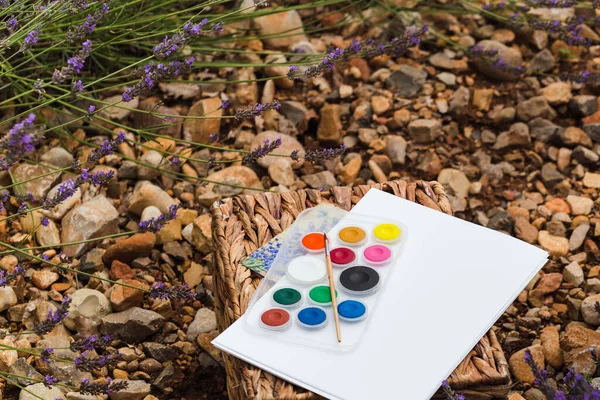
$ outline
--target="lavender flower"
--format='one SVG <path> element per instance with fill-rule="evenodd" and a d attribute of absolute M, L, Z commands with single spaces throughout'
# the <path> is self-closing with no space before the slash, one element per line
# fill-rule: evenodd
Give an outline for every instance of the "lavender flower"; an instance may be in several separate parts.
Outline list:
<path fill-rule="evenodd" d="M 298 70 L 298 67 L 294 65 L 291 65 L 288 70 L 287 74 L 286 75 L 288 79 L 292 80 L 296 79 L 295 74 Z"/>
<path fill-rule="evenodd" d="M 82 351 L 89 351 L 97 349 L 102 349 L 106 347 L 109 343 L 111 339 L 108 335 L 103 336 L 99 336 L 95 334 L 93 335 L 84 337 L 75 341 L 71 343 L 70 348 L 73 352 Z"/>
<path fill-rule="evenodd" d="M 50 310 L 47 315 L 47 319 L 35 325 L 31 330 L 40 336 L 48 333 L 53 330 L 56 326 L 64 320 L 68 314 L 71 301 L 71 298 L 67 296 L 63 298 L 61 303 L 58 309 L 54 310 Z"/>
<path fill-rule="evenodd" d="M 578 46 L 580 45 L 588 47 L 592 44 L 592 39 L 583 37 L 583 20 L 578 18 L 569 21 L 564 26 L 560 21 L 554 20 L 555 21 L 528 20 L 528 23 L 531 28 L 538 30 L 543 30 L 553 34 L 558 34 L 558 38 L 570 45 L 574 46 Z"/>
<path fill-rule="evenodd" d="M 490 11 L 494 11 L 503 10 L 505 6 L 505 2 L 503 1 L 496 4 L 492 4 L 488 3 L 482 6 L 482 9 L 485 10 Z"/>
<path fill-rule="evenodd" d="M 265 140 L 263 145 L 259 147 L 252 151 L 247 152 L 242 159 L 242 163 L 246 164 L 254 163 L 259 159 L 266 156 L 271 153 L 280 146 L 282 142 L 279 136 L 277 139 L 271 142 L 267 139 Z"/>
<path fill-rule="evenodd" d="M 88 4 L 86 0 L 71 0 L 70 2 L 71 8 L 69 12 L 73 14 L 81 11 L 88 7 Z"/>
<path fill-rule="evenodd" d="M 193 300 L 197 297 L 194 295 L 185 283 L 181 286 L 173 287 L 167 287 L 167 285 L 163 283 L 157 283 L 152 286 L 150 293 L 150 297 L 154 299 L 160 299 L 164 300 L 168 299 L 173 300 L 183 300 L 181 301 Z"/>
<path fill-rule="evenodd" d="M 240 120 L 253 118 L 259 116 L 265 112 L 272 109 L 278 110 L 280 107 L 280 102 L 276 99 L 269 103 L 262 104 L 260 103 L 255 105 L 249 109 L 236 109 L 235 116 L 236 120 Z"/>
<path fill-rule="evenodd" d="M 4 155 L 0 159 L 0 169 L 7 170 L 16 162 L 28 152 L 35 150 L 35 146 L 40 140 L 42 135 L 36 135 L 34 124 L 35 116 L 32 112 L 23 120 L 15 124 L 8 134 L 0 139 L 0 150 L 4 150 Z"/>
<path fill-rule="evenodd" d="M 198 24 L 193 24 L 188 21 L 184 26 L 182 30 L 177 32 L 170 38 L 166 35 L 162 42 L 154 47 L 154 56 L 158 59 L 164 59 L 180 49 L 193 37 L 198 36 L 201 32 L 202 28 L 207 24 L 208 20 L 205 18 Z"/>
<path fill-rule="evenodd" d="M 27 33 L 24 40 L 22 45 L 21 46 L 20 51 L 24 51 L 30 48 L 30 47 L 38 42 L 39 36 L 41 30 L 41 26 L 38 26 L 31 31 Z"/>
<path fill-rule="evenodd" d="M 94 105 L 90 105 L 88 108 L 87 114 L 87 118 L 90 120 L 92 120 L 94 116 L 94 114 L 96 110 L 96 106 Z"/>
<path fill-rule="evenodd" d="M 110 366 L 115 364 L 120 361 L 121 358 L 119 352 L 115 355 L 110 354 L 106 355 L 102 355 L 95 358 L 86 357 L 88 356 L 87 352 L 83 352 L 80 357 L 75 358 L 74 362 L 77 368 L 83 371 L 91 372 L 106 366 Z"/>
<path fill-rule="evenodd" d="M 194 57 L 190 57 L 182 63 L 179 61 L 172 61 L 167 67 L 163 64 L 159 64 L 155 66 L 152 62 L 146 65 L 141 72 L 137 71 L 137 74 L 141 75 L 140 81 L 130 88 L 126 89 L 122 96 L 124 102 L 128 102 L 142 93 L 155 87 L 160 82 L 166 79 L 170 79 L 190 70 L 192 65 L 195 60 Z"/>
<path fill-rule="evenodd" d="M 172 157 L 171 162 L 172 164 L 176 166 L 180 166 L 181 165 L 181 161 L 179 157 Z"/>
<path fill-rule="evenodd" d="M 82 48 L 76 55 L 72 57 L 67 60 L 67 66 L 63 66 L 59 72 L 59 70 L 55 70 L 52 77 L 52 80 L 54 84 L 62 83 L 69 79 L 75 74 L 79 74 L 85 65 L 85 61 L 92 51 L 92 43 L 90 40 L 86 40 L 86 41 L 82 43 Z"/>
<path fill-rule="evenodd" d="M 549 381 L 548 373 L 545 369 L 541 369 L 536 363 L 529 349 L 525 351 L 524 359 L 530 368 L 535 379 L 535 383 L 541 391 L 545 393 L 549 400 L 555 400 L 556 390 L 552 384 Z"/>
<path fill-rule="evenodd" d="M 108 139 L 104 141 L 100 148 L 96 148 L 90 153 L 88 157 L 87 162 L 94 163 L 98 162 L 102 157 L 113 154 L 119 145 L 124 141 L 126 136 L 124 132 L 119 131 L 115 139 Z M 94 114 L 96 107 L 91 105 L 88 109 L 88 114 Z"/>
<path fill-rule="evenodd" d="M 465 400 L 465 399 L 464 395 L 460 394 L 456 394 L 456 393 L 450 386 L 446 380 L 445 380 L 443 381 L 442 382 L 442 389 L 444 392 L 448 400 Z"/>
<path fill-rule="evenodd" d="M 527 0 L 527 3 L 534 7 L 538 7 L 559 8 L 570 8 L 576 5 L 576 0 Z"/>
<path fill-rule="evenodd" d="M 0 287 L 4 287 L 11 282 L 15 280 L 20 276 L 23 276 L 25 272 L 25 268 L 21 267 L 22 266 L 16 265 L 12 273 L 6 273 L 6 271 L 2 269 L 0 269 Z"/>
<path fill-rule="evenodd" d="M 33 86 L 33 91 L 38 95 L 38 99 L 40 102 L 43 98 L 43 96 L 46 92 L 44 88 L 43 87 L 44 83 L 42 79 L 37 79 Z"/>
<path fill-rule="evenodd" d="M 109 6 L 104 2 L 97 11 L 92 15 L 88 14 L 86 20 L 80 25 L 73 29 L 74 28 L 69 29 L 66 35 L 66 39 L 68 43 L 72 45 L 77 43 L 84 39 L 87 35 L 92 33 L 95 29 L 98 22 L 102 20 L 109 10 Z"/>
<path fill-rule="evenodd" d="M 6 190 L 1 193 L 0 194 L 0 210 L 1 212 L 4 208 L 5 204 L 9 199 L 9 194 Z"/>
<path fill-rule="evenodd" d="M 82 394 L 87 394 L 97 396 L 105 394 L 109 396 L 112 392 L 126 389 L 128 386 L 128 382 L 124 381 L 114 382 L 111 378 L 107 378 L 105 382 L 92 382 L 87 378 L 83 378 L 81 382 L 79 390 Z"/>
<path fill-rule="evenodd" d="M 41 351 L 40 354 L 40 360 L 43 362 L 49 362 L 51 356 L 54 352 L 54 349 L 49 347 L 47 347 Z"/>
<path fill-rule="evenodd" d="M 81 80 L 77 80 L 72 83 L 72 92 L 76 93 L 81 92 L 83 92 L 84 88 L 83 84 Z"/>
<path fill-rule="evenodd" d="M 15 16 L 11 16 L 7 21 L 6 24 L 10 32 L 14 31 L 17 25 L 18 21 L 16 17 Z"/>
<path fill-rule="evenodd" d="M 114 175 L 114 171 L 107 171 L 109 172 L 99 171 L 89 175 L 88 169 L 83 169 L 81 174 L 75 179 L 70 179 L 64 182 L 58 187 L 57 192 L 54 197 L 49 199 L 47 198 L 43 201 L 41 205 L 43 209 L 50 210 L 72 196 L 83 184 L 88 182 L 97 186 L 101 186 L 107 183 Z"/>
<path fill-rule="evenodd" d="M 52 385 L 58 382 L 58 379 L 50 375 L 46 375 L 44 378 L 43 383 L 46 387 L 51 388 Z"/>
<path fill-rule="evenodd" d="M 176 218 L 177 211 L 180 205 L 170 205 L 167 213 L 161 215 L 155 218 L 152 218 L 148 220 L 142 221 L 139 224 L 140 231 L 145 232 L 151 232 L 155 233 L 161 230 L 167 222 Z"/>
<path fill-rule="evenodd" d="M 331 148 L 320 150 L 311 150 L 307 151 L 303 157 L 305 161 L 313 163 L 317 163 L 336 158 L 344 154 L 346 150 L 346 146 L 342 144 L 337 149 Z M 298 150 L 294 150 L 290 155 L 290 158 L 295 161 L 298 161 L 300 158 Z"/>
<path fill-rule="evenodd" d="M 596 400 L 600 399 L 600 390 L 593 387 L 583 375 L 574 371 L 570 368 L 563 379 L 568 389 L 568 400 L 577 400 L 581 399 L 586 400 Z M 548 400 L 553 400 L 551 395 L 547 396 Z M 541 389 L 543 393 L 545 391 Z"/>
<path fill-rule="evenodd" d="M 223 109 L 227 109 L 230 105 L 230 100 L 228 99 L 224 99 L 226 100 L 222 100 L 221 107 Z"/>
<path fill-rule="evenodd" d="M 46 217 L 42 217 L 41 220 L 41 225 L 45 226 L 46 228 L 49 224 L 49 219 Z"/>
<path fill-rule="evenodd" d="M 221 34 L 223 32 L 224 28 L 223 24 L 222 22 L 218 22 L 212 27 L 212 31 L 216 32 L 217 34 Z"/>

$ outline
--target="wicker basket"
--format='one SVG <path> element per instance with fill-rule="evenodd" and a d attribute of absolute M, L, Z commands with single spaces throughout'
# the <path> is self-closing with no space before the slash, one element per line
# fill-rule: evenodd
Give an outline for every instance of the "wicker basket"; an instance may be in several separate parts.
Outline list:
<path fill-rule="evenodd" d="M 302 190 L 285 193 L 266 193 L 253 196 L 242 195 L 215 203 L 211 209 L 213 237 L 215 252 L 215 265 L 214 282 L 215 308 L 219 330 L 224 330 L 244 313 L 261 278 L 242 265 L 242 260 L 292 224 L 299 213 L 324 201 L 329 201 L 349 211 L 371 187 L 375 187 L 409 200 L 452 215 L 448 199 L 441 185 L 436 182 L 408 182 L 398 180 L 372 186 L 335 187 L 326 193 L 315 190 Z M 508 392 L 510 379 L 507 362 L 494 333 L 490 331 L 456 369 L 448 380 L 450 384 L 471 399 L 504 398 Z M 229 398 L 233 400 L 254 399 L 321 399 L 318 395 L 293 385 L 227 354 L 225 360 Z"/>

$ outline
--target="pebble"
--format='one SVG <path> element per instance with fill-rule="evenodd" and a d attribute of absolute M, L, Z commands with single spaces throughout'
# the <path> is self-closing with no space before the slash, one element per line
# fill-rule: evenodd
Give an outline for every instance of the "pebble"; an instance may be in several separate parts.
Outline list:
<path fill-rule="evenodd" d="M 517 117 L 524 121 L 529 121 L 536 118 L 542 118 L 550 120 L 554 119 L 556 117 L 556 113 L 548 103 L 546 99 L 542 96 L 536 96 L 521 102 L 517 106 Z"/>
<path fill-rule="evenodd" d="M 595 303 L 600 301 L 600 294 L 596 294 L 588 297 L 584 299 L 581 305 L 581 313 L 583 318 L 586 323 L 592 326 L 600 326 L 600 313 L 597 312 L 595 308 Z"/>
<path fill-rule="evenodd" d="M 456 84 L 456 75 L 453 74 L 449 72 L 440 72 L 436 77 L 439 81 L 445 84 L 450 87 L 454 87 Z"/>
<path fill-rule="evenodd" d="M 62 221 L 61 243 L 65 243 L 82 241 L 92 239 L 96 237 L 104 236 L 118 233 L 118 212 L 111 203 L 103 195 L 99 195 L 88 201 L 76 206 L 66 214 Z M 88 243 L 75 244 L 62 247 L 62 251 L 66 254 L 72 257 L 79 257 L 87 250 L 93 246 L 95 242 L 86 242 Z"/>
<path fill-rule="evenodd" d="M 41 270 L 34 270 L 31 276 L 32 282 L 37 288 L 42 289 L 46 289 L 59 279 L 59 274 L 51 270 L 47 269 L 43 269 Z"/>
<path fill-rule="evenodd" d="M 137 307 L 133 307 L 121 312 L 109 314 L 101 318 L 100 333 L 118 338 L 128 343 L 135 343 L 140 342 L 157 332 L 163 326 L 165 319 L 159 314 L 153 311 L 144 309 Z"/>
<path fill-rule="evenodd" d="M 560 350 L 559 335 L 559 330 L 557 326 L 551 325 L 553 326 L 546 326 L 542 331 L 540 335 L 541 342 L 545 360 L 546 363 L 556 369 L 563 368 L 564 360 L 561 348 Z"/>
<path fill-rule="evenodd" d="M 383 96 L 373 96 L 371 99 L 371 107 L 373 111 L 376 115 L 381 115 L 383 114 L 390 109 L 391 105 L 391 101 L 387 98 Z"/>
<path fill-rule="evenodd" d="M 590 228 L 589 224 L 585 223 L 587 224 L 582 224 L 576 227 L 571 234 L 569 241 L 569 250 L 573 252 L 580 248 L 582 245 Z"/>
<path fill-rule="evenodd" d="M 515 379 L 526 383 L 533 384 L 535 379 L 528 364 L 525 361 L 525 353 L 528 349 L 531 352 L 533 359 L 540 368 L 544 368 L 545 366 L 543 349 L 541 345 L 534 345 L 519 351 L 511 355 L 509 362 L 510 367 Z"/>
<path fill-rule="evenodd" d="M 477 45 L 485 50 L 497 50 L 497 57 L 501 59 L 510 66 L 514 67 L 521 66 L 522 62 L 523 62 L 521 53 L 517 49 L 508 47 L 498 41 L 490 40 L 484 40 L 477 43 Z M 518 78 L 509 72 L 498 69 L 481 59 L 476 58 L 472 60 L 479 70 L 481 72 L 489 77 L 503 81 L 512 81 Z"/>
<path fill-rule="evenodd" d="M 342 169 L 340 176 L 341 179 L 344 184 L 349 184 L 353 183 L 358 176 L 362 166 L 362 156 L 358 155 L 351 159 Z"/>
<path fill-rule="evenodd" d="M 586 172 L 582 180 L 582 182 L 585 187 L 592 188 L 600 188 L 600 174 L 596 173 Z"/>
<path fill-rule="evenodd" d="M 586 197 L 572 195 L 568 195 L 566 199 L 567 202 L 571 208 L 572 215 L 586 215 L 590 214 L 594 203 L 593 200 Z"/>
<path fill-rule="evenodd" d="M 304 148 L 299 141 L 292 137 L 275 131 L 270 130 L 270 131 L 261 132 L 252 139 L 251 146 L 252 149 L 256 149 L 264 144 L 266 140 L 272 142 L 279 138 L 281 140 L 281 144 L 275 151 L 276 154 L 281 154 L 288 155 L 297 149 L 300 157 L 304 156 L 305 152 Z M 269 155 L 258 159 L 257 163 L 263 168 L 267 168 L 275 162 L 282 159 L 282 157 L 272 156 Z M 302 159 L 293 163 L 293 168 L 300 168 L 304 163 Z M 287 159 L 288 162 L 292 160 Z"/>
<path fill-rule="evenodd" d="M 568 82 L 556 82 L 547 86 L 541 90 L 541 94 L 546 100 L 549 104 L 554 105 L 566 104 L 572 99 L 571 86 Z"/>
<path fill-rule="evenodd" d="M 221 119 L 223 112 L 221 108 L 221 100 L 218 96 L 199 100 L 191 106 L 187 114 L 188 117 L 197 117 L 210 116 L 216 118 L 210 118 L 186 119 L 183 125 L 183 134 L 185 139 L 200 143 L 209 143 L 210 134 L 218 133 L 220 129 Z"/>
<path fill-rule="evenodd" d="M 577 261 L 574 261 L 569 264 L 563 269 L 563 279 L 576 287 L 580 286 L 584 281 L 584 273 L 581 267 Z"/>
<path fill-rule="evenodd" d="M 521 217 L 515 219 L 515 224 L 514 226 L 516 235 L 519 239 L 523 240 L 528 243 L 533 244 L 537 241 L 538 229 L 530 223 L 526 218 Z"/>
<path fill-rule="evenodd" d="M 401 136 L 391 135 L 386 135 L 386 153 L 393 163 L 401 165 L 405 163 L 406 159 L 406 153 L 407 143 L 405 139 Z"/>
<path fill-rule="evenodd" d="M 25 386 L 23 390 L 21 390 L 19 396 L 19 400 L 39 400 L 40 398 L 44 400 L 66 400 L 66 398 L 62 391 L 56 386 L 52 386 L 48 387 L 41 383 L 36 383 L 36 384 Z"/>
<path fill-rule="evenodd" d="M 160 169 L 167 169 L 169 162 L 165 160 L 164 155 L 154 150 L 148 151 L 139 158 L 140 163 L 137 166 L 137 177 L 141 179 L 147 180 L 151 180 L 156 178 L 160 176 L 163 172 L 160 171 Z"/>
<path fill-rule="evenodd" d="M 531 146 L 531 140 L 529 132 L 529 127 L 523 123 L 516 123 L 511 126 L 509 130 L 498 135 L 495 143 L 492 149 L 502 152 L 518 148 L 526 148 Z"/>
<path fill-rule="evenodd" d="M 261 39 L 266 45 L 278 48 L 289 48 L 293 45 L 307 40 L 304 32 L 302 20 L 299 13 L 295 10 L 284 11 L 284 12 L 269 14 L 262 16 L 253 18 L 253 22 L 258 28 L 261 34 L 266 37 Z"/>
<path fill-rule="evenodd" d="M 69 308 L 69 312 L 63 323 L 68 329 L 75 330 L 82 326 L 94 329 L 100 322 L 102 318 L 112 312 L 111 306 L 109 301 L 104 294 L 94 289 L 82 288 L 72 293 L 71 298 L 72 300 Z"/>
<path fill-rule="evenodd" d="M 62 147 L 53 147 L 45 153 L 40 157 L 41 161 L 55 166 L 60 168 L 64 168 L 72 166 L 74 157 L 71 153 Z"/>
<path fill-rule="evenodd" d="M 309 186 L 314 189 L 324 190 L 328 190 L 333 187 L 337 185 L 336 179 L 332 172 L 328 171 L 324 171 L 316 173 L 302 176 L 302 180 Z"/>
<path fill-rule="evenodd" d="M 103 118 L 120 121 L 125 119 L 131 114 L 133 109 L 137 109 L 139 104 L 139 98 L 135 97 L 129 102 L 126 104 L 122 104 L 122 95 L 114 95 L 104 99 L 105 104 L 110 104 L 117 103 L 117 105 L 106 107 L 102 107 L 98 112 Z"/>
<path fill-rule="evenodd" d="M 217 329 L 216 315 L 213 311 L 207 308 L 200 308 L 196 313 L 195 318 L 189 326 L 187 332 L 187 336 L 188 340 L 194 342 L 198 336 L 202 333 L 207 333 Z"/>
<path fill-rule="evenodd" d="M 570 100 L 569 105 L 569 110 L 577 116 L 580 117 L 585 117 L 591 115 L 597 111 L 598 104 L 597 103 L 597 97 L 592 95 L 576 95 Z"/>
<path fill-rule="evenodd" d="M 540 291 L 540 293 L 545 294 L 549 294 L 554 292 L 559 289 L 562 281 L 562 274 L 558 273 L 548 273 L 541 276 L 541 278 L 538 282 L 536 289 Z"/>
<path fill-rule="evenodd" d="M 468 194 L 471 183 L 463 172 L 455 169 L 448 168 L 440 171 L 436 181 L 447 187 L 450 192 L 460 198 L 466 198 Z"/>
<path fill-rule="evenodd" d="M 226 183 L 229 185 L 241 186 L 251 188 L 263 189 L 263 187 L 255 172 L 251 169 L 245 166 L 230 166 L 207 176 L 207 180 Z M 199 202 L 207 207 L 211 206 L 213 202 L 225 197 L 230 197 L 245 192 L 249 194 L 256 194 L 256 191 L 242 189 L 238 187 L 220 185 L 216 185 L 212 183 L 208 183 L 204 188 L 200 185 L 196 187 L 196 195 Z"/>
<path fill-rule="evenodd" d="M 323 143 L 328 143 L 339 144 L 342 139 L 342 131 L 343 127 L 341 121 L 341 108 L 339 104 L 325 104 L 320 111 L 321 118 L 318 126 L 317 135 L 318 140 Z"/>
<path fill-rule="evenodd" d="M 549 252 L 551 256 L 556 256 L 561 257 L 567 255 L 569 248 L 569 241 L 565 238 L 551 235 L 549 231 L 543 230 L 538 233 L 538 242 L 543 248 Z"/>
<path fill-rule="evenodd" d="M 43 246 L 56 247 L 60 247 L 61 242 L 60 239 L 60 233 L 58 228 L 56 224 L 52 221 L 48 220 L 48 226 L 39 225 L 36 231 L 35 235 L 39 245 Z"/>
<path fill-rule="evenodd" d="M 126 388 L 118 391 L 114 391 L 108 396 L 112 400 L 143 400 L 146 396 L 150 394 L 151 389 L 151 385 L 141 380 L 128 380 Z M 116 378 L 113 382 L 117 383 L 122 380 Z"/>
<path fill-rule="evenodd" d="M 543 49 L 543 50 L 537 53 L 532 59 L 529 64 L 529 68 L 533 71 L 538 71 L 543 73 L 552 70 L 556 64 L 556 60 L 554 56 L 551 51 L 547 49 Z"/>
<path fill-rule="evenodd" d="M 155 206 L 163 213 L 167 213 L 170 206 L 176 204 L 175 200 L 168 194 L 164 190 L 148 181 L 139 181 L 134 187 L 131 199 L 129 205 L 129 211 L 135 214 L 140 215 L 145 208 L 149 206 Z"/>
<path fill-rule="evenodd" d="M 144 299 L 144 292 L 139 290 L 127 287 L 117 284 L 115 284 L 112 289 L 110 295 L 110 301 L 113 311 L 120 311 L 126 310 L 132 307 L 141 307 Z M 119 279 L 117 282 L 140 288 L 146 290 L 150 287 L 145 283 L 135 279 Z"/>
<path fill-rule="evenodd" d="M 13 365 L 17 362 L 18 358 L 18 354 L 17 350 L 9 349 L 3 346 L 16 347 L 15 343 L 9 339 L 0 339 L 0 371 L 7 371 Z"/>
<path fill-rule="evenodd" d="M 441 123 L 437 120 L 423 119 L 419 119 L 412 122 L 408 125 L 408 131 L 410 135 L 416 143 L 423 144 L 431 143 L 438 137 L 441 135 Z"/>
<path fill-rule="evenodd" d="M 135 234 L 127 239 L 118 241 L 107 249 L 102 258 L 105 265 L 110 265 L 115 260 L 117 260 L 128 264 L 137 258 L 149 256 L 156 243 L 156 239 L 154 234 L 149 232 Z"/>
<path fill-rule="evenodd" d="M 290 187 L 295 181 L 296 179 L 292 165 L 292 162 L 288 159 L 280 158 L 269 165 L 268 170 L 269 177 L 275 182 L 282 185 Z"/>
<path fill-rule="evenodd" d="M 20 187 L 23 193 L 31 193 L 35 200 L 44 199 L 51 188 L 57 182 L 61 175 L 60 172 L 52 174 L 51 172 L 55 169 L 47 166 L 22 163 L 16 165 L 11 171 L 11 176 L 14 182 L 21 182 Z M 28 179 L 41 176 L 46 174 L 46 176 L 33 180 Z"/>
<path fill-rule="evenodd" d="M 402 65 L 390 75 L 387 81 L 388 86 L 400 95 L 399 96 L 408 98 L 413 97 L 420 92 L 424 85 L 428 74 L 425 71 L 405 65 Z"/>

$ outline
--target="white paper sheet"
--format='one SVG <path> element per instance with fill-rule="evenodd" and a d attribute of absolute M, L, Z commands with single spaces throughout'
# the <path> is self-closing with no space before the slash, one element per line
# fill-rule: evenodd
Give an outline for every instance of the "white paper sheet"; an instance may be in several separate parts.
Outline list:
<path fill-rule="evenodd" d="M 250 333 L 240 319 L 212 342 L 216 347 L 291 382 L 332 399 L 356 400 L 373 399 L 429 399 L 438 388 L 523 289 L 544 264 L 548 255 L 545 251 L 504 234 L 438 212 L 372 188 L 352 210 L 357 213 L 400 220 L 407 225 L 411 236 L 402 256 L 402 261 L 381 294 L 377 308 L 373 311 L 371 324 L 357 349 L 349 353 L 337 353 L 274 340 Z"/>

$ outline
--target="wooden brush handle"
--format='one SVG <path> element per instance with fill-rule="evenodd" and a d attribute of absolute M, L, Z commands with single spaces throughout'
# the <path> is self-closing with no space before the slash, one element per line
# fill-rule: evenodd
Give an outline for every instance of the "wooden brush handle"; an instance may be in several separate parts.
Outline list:
<path fill-rule="evenodd" d="M 332 304 L 335 324 L 337 337 L 338 342 L 341 342 L 341 334 L 339 320 L 339 316 L 337 306 L 337 300 L 336 296 L 334 283 L 333 270 L 330 256 L 328 255 L 326 258 L 326 262 L 329 281 L 330 293 L 332 300 Z"/>

